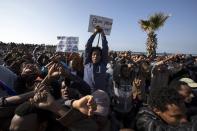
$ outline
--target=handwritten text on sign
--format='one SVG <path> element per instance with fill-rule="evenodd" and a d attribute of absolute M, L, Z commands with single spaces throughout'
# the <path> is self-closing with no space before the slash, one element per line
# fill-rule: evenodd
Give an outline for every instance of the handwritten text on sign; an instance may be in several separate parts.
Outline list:
<path fill-rule="evenodd" d="M 68 37 L 62 36 L 64 37 L 61 36 L 56 38 L 60 41 L 59 42 L 57 45 L 56 52 L 78 52 L 78 47 L 79 37 Z"/>
<path fill-rule="evenodd" d="M 113 20 L 109 18 L 99 16 L 91 15 L 90 16 L 89 24 L 88 31 L 90 32 L 94 32 L 96 26 L 100 26 L 104 31 L 104 32 L 106 35 L 110 35 L 113 22 Z"/>
<path fill-rule="evenodd" d="M 67 37 L 66 43 L 67 47 L 66 53 L 67 52 L 78 52 L 78 49 L 79 37 Z"/>

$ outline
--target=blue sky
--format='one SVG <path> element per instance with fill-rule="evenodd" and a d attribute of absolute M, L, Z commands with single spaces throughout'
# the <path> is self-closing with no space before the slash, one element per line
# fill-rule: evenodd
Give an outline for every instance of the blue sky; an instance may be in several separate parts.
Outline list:
<path fill-rule="evenodd" d="M 56 45 L 57 41 L 57 36 L 79 36 L 79 49 L 84 49 L 85 44 L 91 33 L 87 32 L 88 28 L 90 14 L 113 18 L 113 23 L 111 35 L 107 37 L 109 44 L 110 50 L 120 50 L 145 51 L 146 33 L 141 30 L 138 21 L 141 19 L 147 19 L 148 17 L 156 12 L 163 12 L 167 14 L 171 14 L 171 16 L 162 28 L 156 32 L 158 35 L 158 52 L 189 53 L 197 54 L 197 25 L 196 27 L 197 19 L 197 0 L 0 0 L 0 41 L 7 42 L 13 42 L 36 43 L 41 44 L 43 43 Z M 97 40 L 96 39 L 94 43 L 95 45 Z"/>

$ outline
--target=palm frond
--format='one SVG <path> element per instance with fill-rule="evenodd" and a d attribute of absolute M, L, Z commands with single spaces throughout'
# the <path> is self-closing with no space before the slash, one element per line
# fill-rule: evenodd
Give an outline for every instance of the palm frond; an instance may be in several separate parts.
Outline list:
<path fill-rule="evenodd" d="M 155 14 L 149 17 L 150 27 L 151 25 L 152 30 L 155 30 L 153 31 L 157 30 L 164 25 L 165 21 L 169 18 L 169 15 L 165 15 L 164 13 L 155 13 Z"/>
<path fill-rule="evenodd" d="M 141 29 L 147 32 L 148 31 L 150 26 L 150 22 L 147 20 L 141 20 L 138 22 L 140 25 Z"/>

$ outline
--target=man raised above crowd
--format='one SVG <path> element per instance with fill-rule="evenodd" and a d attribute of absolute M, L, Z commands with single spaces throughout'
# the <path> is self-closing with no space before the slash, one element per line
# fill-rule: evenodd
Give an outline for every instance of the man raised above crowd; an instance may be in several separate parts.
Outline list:
<path fill-rule="evenodd" d="M 95 31 L 89 39 L 87 43 L 85 48 L 85 52 L 84 75 L 84 80 L 88 83 L 91 88 L 92 92 L 93 92 L 98 89 L 104 90 L 104 91 L 108 92 L 107 89 L 107 83 L 108 83 L 106 70 L 107 70 L 106 66 L 108 62 L 108 43 L 106 39 L 106 37 L 102 28 L 98 27 L 96 27 Z M 99 33 L 101 34 L 102 40 L 102 48 L 98 47 L 100 46 L 92 47 L 92 43 L 93 43 L 95 36 Z"/>

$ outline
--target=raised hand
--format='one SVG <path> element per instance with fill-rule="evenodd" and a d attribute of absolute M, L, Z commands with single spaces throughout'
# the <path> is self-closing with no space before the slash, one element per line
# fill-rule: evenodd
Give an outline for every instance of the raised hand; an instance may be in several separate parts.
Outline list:
<path fill-rule="evenodd" d="M 103 30 L 100 26 L 96 26 L 95 28 L 95 32 L 98 33 L 102 33 L 103 31 Z"/>
<path fill-rule="evenodd" d="M 54 62 L 59 62 L 62 56 L 58 54 L 56 54 L 49 59 Z"/>
<path fill-rule="evenodd" d="M 77 109 L 82 113 L 89 116 L 92 116 L 94 112 L 97 108 L 96 103 L 93 98 L 94 97 L 90 95 L 86 95 L 88 96 L 85 96 L 78 100 L 75 100 L 72 105 L 73 107 L 73 108 Z"/>
<path fill-rule="evenodd" d="M 56 102 L 55 101 L 52 95 L 46 90 L 41 90 L 43 91 L 38 91 L 34 96 L 34 97 L 30 99 L 30 102 L 40 108 L 43 109 L 51 110 L 52 109 L 54 105 L 52 105 Z"/>
<path fill-rule="evenodd" d="M 66 72 L 61 65 L 62 64 L 54 63 L 50 68 L 48 72 L 48 76 L 47 74 L 48 79 L 53 79 L 57 78 L 61 75 L 66 74 Z"/>
<path fill-rule="evenodd" d="M 133 99 L 139 98 L 137 99 L 141 100 L 141 93 L 140 88 L 142 84 L 142 80 L 138 79 L 140 78 L 135 78 L 133 82 L 133 88 L 134 86 L 132 93 Z"/>
<path fill-rule="evenodd" d="M 140 79 L 136 78 L 135 78 L 133 82 L 133 85 L 136 87 L 140 87 L 142 83 Z"/>

